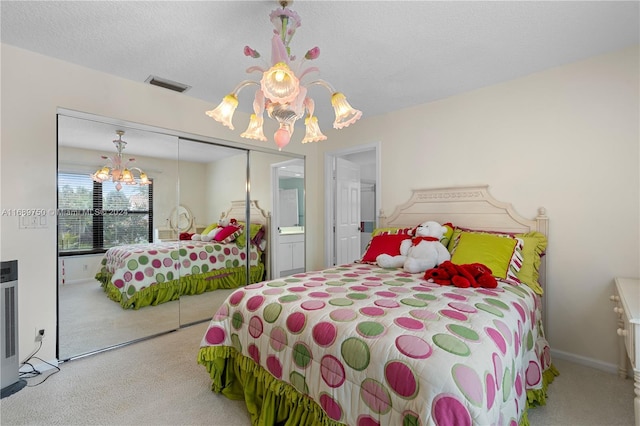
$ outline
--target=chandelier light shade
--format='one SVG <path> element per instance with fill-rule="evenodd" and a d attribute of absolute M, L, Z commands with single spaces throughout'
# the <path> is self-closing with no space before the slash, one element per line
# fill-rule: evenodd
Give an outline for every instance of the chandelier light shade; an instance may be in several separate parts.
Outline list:
<path fill-rule="evenodd" d="M 93 180 L 100 183 L 107 181 L 111 181 L 116 183 L 116 190 L 121 191 L 123 183 L 129 185 L 147 185 L 151 184 L 147 174 L 137 167 L 129 167 L 130 163 L 135 162 L 135 158 L 130 158 L 126 161 L 123 161 L 123 151 L 126 146 L 127 142 L 122 140 L 122 136 L 125 132 L 117 129 L 118 139 L 112 141 L 116 147 L 117 151 L 112 157 L 102 156 L 102 159 L 108 160 L 108 163 L 91 175 Z M 134 172 L 138 173 L 138 177 L 134 177 Z"/>
<path fill-rule="evenodd" d="M 296 12 L 288 8 L 289 1 L 279 1 L 281 8 L 272 11 L 269 17 L 275 28 L 272 40 L 271 61 L 260 66 L 252 66 L 245 71 L 250 74 L 256 72 L 261 74 L 260 80 L 245 80 L 238 84 L 232 93 L 228 94 L 217 107 L 205 113 L 233 131 L 232 117 L 238 105 L 238 93 L 245 87 L 251 85 L 257 86 L 253 107 L 254 112 L 251 116 L 247 129 L 240 136 L 244 138 L 267 141 L 263 131 L 264 113 L 278 122 L 279 127 L 274 136 L 274 141 L 280 150 L 289 143 L 297 120 L 304 117 L 306 131 L 302 143 L 322 141 L 328 139 L 321 132 L 317 118 L 314 114 L 314 101 L 306 95 L 309 86 L 318 85 L 327 89 L 331 96 L 331 103 L 335 112 L 334 128 L 341 129 L 352 124 L 362 117 L 362 112 L 353 108 L 347 101 L 345 95 L 336 91 L 327 81 L 317 79 L 306 83 L 307 75 L 318 71 L 318 68 L 308 66 L 307 62 L 318 58 L 321 50 L 317 47 L 308 50 L 304 56 L 298 59 L 291 54 L 289 45 L 295 32 L 301 25 L 301 19 Z M 261 58 L 261 53 L 245 45 L 244 54 L 255 59 Z"/>

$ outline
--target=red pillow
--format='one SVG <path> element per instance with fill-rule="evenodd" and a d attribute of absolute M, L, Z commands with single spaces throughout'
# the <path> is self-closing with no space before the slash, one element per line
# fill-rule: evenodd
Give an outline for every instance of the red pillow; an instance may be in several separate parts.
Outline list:
<path fill-rule="evenodd" d="M 391 256 L 395 256 L 400 254 L 400 246 L 403 240 L 410 238 L 410 236 L 406 234 L 384 234 L 373 237 L 368 248 L 360 262 L 375 263 L 377 257 L 381 254 L 388 254 Z"/>
<path fill-rule="evenodd" d="M 228 225 L 220 230 L 215 236 L 214 239 L 216 241 L 221 242 L 236 232 L 241 231 L 241 228 L 238 227 L 233 225 Z M 227 241 L 225 242 L 229 242 L 231 241 Z"/>

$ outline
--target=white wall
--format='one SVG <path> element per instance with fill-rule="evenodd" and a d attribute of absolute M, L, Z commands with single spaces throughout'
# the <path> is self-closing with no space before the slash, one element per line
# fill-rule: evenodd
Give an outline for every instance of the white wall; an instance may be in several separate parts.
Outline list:
<path fill-rule="evenodd" d="M 615 317 L 609 297 L 615 276 L 640 277 L 639 258 L 640 179 L 639 174 L 639 55 L 636 47 L 531 75 L 526 77 L 379 117 L 365 119 L 339 132 L 326 133 L 329 139 L 320 146 L 322 151 L 332 151 L 347 146 L 381 141 L 382 207 L 388 216 L 396 206 L 407 201 L 413 188 L 476 184 L 488 184 L 491 194 L 499 200 L 511 202 L 520 214 L 533 218 L 539 207 L 546 207 L 550 221 L 550 240 L 548 248 L 547 333 L 554 351 L 583 357 L 583 361 L 612 371 L 618 354 Z"/>
<path fill-rule="evenodd" d="M 208 164 L 204 163 L 198 163 L 181 160 L 179 163 L 179 203 L 188 207 L 192 214 L 194 219 L 193 226 L 188 232 L 195 232 L 195 226 L 200 225 L 207 226 L 210 222 L 210 216 L 207 210 L 207 199 L 210 193 L 207 186 L 204 185 L 203 180 L 206 175 Z M 167 226 L 167 219 L 170 215 L 162 216 L 158 216 L 154 210 L 154 215 L 158 220 L 154 221 L 159 226 Z M 161 186 L 154 181 L 154 207 L 156 204 L 157 195 L 155 191 L 160 190 Z M 175 189 L 175 180 L 172 185 Z M 138 164 L 143 164 L 140 160 Z M 160 222 L 164 218 L 164 223 Z"/>
<path fill-rule="evenodd" d="M 58 265 L 59 284 L 64 285 L 73 284 L 92 279 L 99 269 L 103 255 L 82 255 L 80 256 L 70 256 L 60 257 L 58 260 Z"/>
<path fill-rule="evenodd" d="M 207 117 L 204 113 L 220 101 L 214 98 L 211 103 L 198 100 L 164 89 L 139 82 L 130 81 L 3 44 L 0 46 L 1 84 L 0 209 L 56 209 L 56 112 L 61 108 L 207 137 L 237 141 L 245 145 L 253 145 L 252 141 L 240 139 L 239 132 L 232 132 Z M 34 328 L 45 328 L 46 336 L 39 356 L 46 361 L 55 360 L 56 298 L 57 269 L 55 217 L 49 217 L 45 229 L 19 229 L 17 217 L 7 215 L 0 218 L 0 256 L 2 260 L 17 259 L 19 263 L 19 355 L 21 360 L 34 349 Z M 290 152 L 307 155 L 316 152 L 317 144 L 301 144 L 293 142 L 286 148 Z M 237 127 L 243 127 L 248 120 L 241 112 L 236 112 Z M 317 171 L 311 166 L 308 179 L 316 179 Z M 311 215 L 310 220 L 321 221 L 320 217 Z M 254 145 L 262 147 L 266 145 L 261 142 Z M 308 256 L 316 255 L 309 249 Z M 23 179 L 17 184 L 16 177 Z"/>
<path fill-rule="evenodd" d="M 207 169 L 207 180 L 203 188 L 214 188 L 216 189 L 207 196 L 207 210 L 209 218 L 214 219 L 207 224 L 212 223 L 220 219 L 221 214 L 227 210 L 230 206 L 229 202 L 236 200 L 244 200 L 246 197 L 247 156 L 245 151 L 238 154 L 227 158 L 222 161 L 218 161 L 210 164 Z"/>

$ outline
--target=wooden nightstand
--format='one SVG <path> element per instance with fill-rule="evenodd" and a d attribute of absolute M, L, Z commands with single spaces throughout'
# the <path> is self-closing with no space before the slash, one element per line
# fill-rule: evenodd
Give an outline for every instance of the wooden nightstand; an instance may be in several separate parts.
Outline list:
<path fill-rule="evenodd" d="M 618 316 L 618 326 L 617 333 L 620 337 L 620 342 L 619 377 L 627 378 L 627 359 L 629 359 L 634 372 L 635 388 L 634 411 L 635 409 L 635 422 L 636 426 L 640 426 L 640 279 L 634 278 L 615 278 L 615 292 L 610 299 L 616 303 L 614 311 Z"/>

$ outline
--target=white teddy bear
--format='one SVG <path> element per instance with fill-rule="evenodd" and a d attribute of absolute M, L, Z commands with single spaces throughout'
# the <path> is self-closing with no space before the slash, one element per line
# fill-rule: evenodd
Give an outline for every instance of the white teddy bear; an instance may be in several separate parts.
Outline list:
<path fill-rule="evenodd" d="M 227 218 L 223 218 L 218 222 L 218 226 L 213 229 L 206 234 L 196 234 L 192 235 L 191 239 L 195 241 L 199 241 L 208 242 L 212 241 L 214 239 L 218 232 L 231 223 L 232 220 L 230 220 Z"/>
<path fill-rule="evenodd" d="M 204 234 L 201 235 L 201 241 L 205 242 L 209 242 L 213 240 L 218 232 L 223 228 L 221 227 L 217 227 L 212 230 L 207 234 L 206 235 Z"/>
<path fill-rule="evenodd" d="M 419 225 L 415 230 L 414 237 L 402 241 L 400 248 L 400 255 L 395 256 L 391 256 L 387 254 L 381 254 L 376 259 L 377 264 L 381 267 L 386 268 L 395 268 L 402 267 L 407 273 L 419 273 L 435 267 L 451 258 L 450 254 L 440 240 L 446 232 L 447 228 L 434 221 L 428 221 Z"/>

